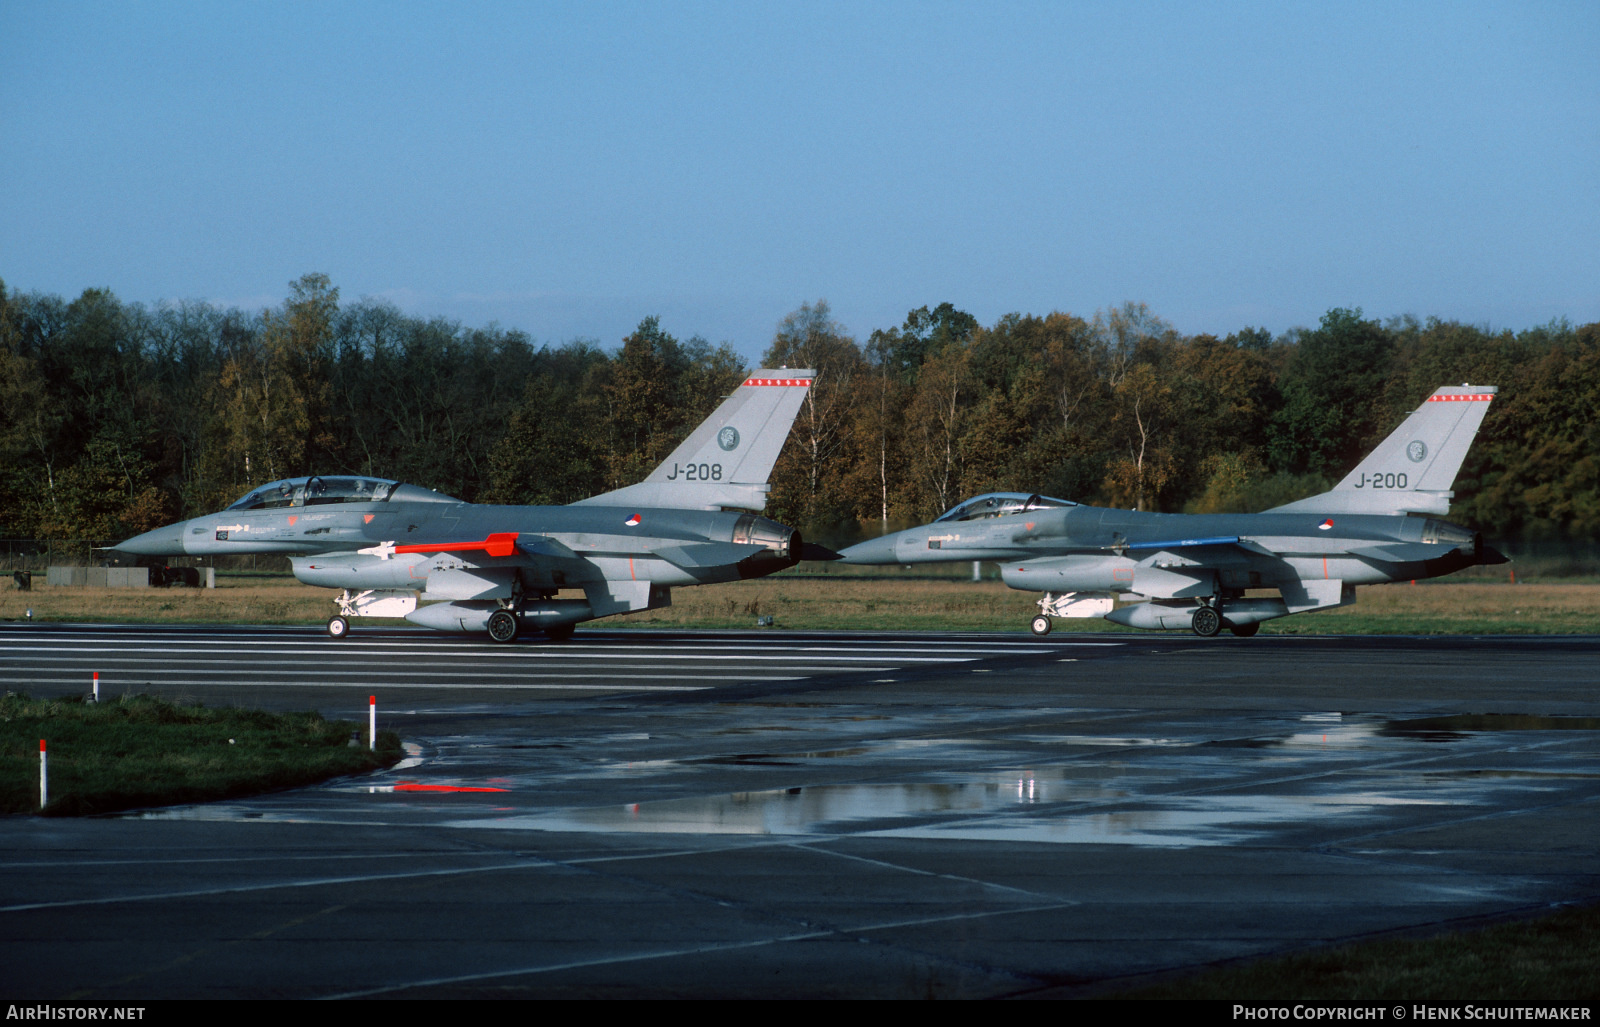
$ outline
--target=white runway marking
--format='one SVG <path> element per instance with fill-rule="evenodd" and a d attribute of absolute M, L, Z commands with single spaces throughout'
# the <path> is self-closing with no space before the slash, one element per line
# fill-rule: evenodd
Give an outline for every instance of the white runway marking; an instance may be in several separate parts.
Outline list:
<path fill-rule="evenodd" d="M 658 949 L 578 960 L 402 982 L 323 997 L 334 1000 L 360 998 L 421 988 L 444 986 L 511 977 L 527 976 L 600 966 L 615 965 L 755 948 L 826 938 L 851 938 L 859 935 L 907 928 L 1046 912 L 1078 906 L 1078 901 L 1059 901 L 1017 907 L 879 922 L 857 926 L 841 926 L 735 942 L 711 943 L 668 949 Z"/>
<path fill-rule="evenodd" d="M 1095 641 L 1052 643 L 969 640 L 899 642 L 869 638 L 783 640 L 670 638 L 647 642 L 597 637 L 590 641 L 504 646 L 435 638 L 348 640 L 289 638 L 191 637 L 153 638 L 149 635 L 89 630 L 68 638 L 57 632 L 0 633 L 0 639 L 12 644 L 0 658 L 0 682 L 16 688 L 32 684 L 62 687 L 93 670 L 100 672 L 102 688 L 161 682 L 184 688 L 280 688 L 343 689 L 372 686 L 397 690 L 634 692 L 691 692 L 729 683 L 784 683 L 843 673 L 881 673 L 918 668 L 978 663 L 986 658 L 1049 655 L 1073 647 L 1115 647 L 1127 643 Z"/>
<path fill-rule="evenodd" d="M 449 654 L 456 657 L 547 659 L 718 661 L 790 661 L 803 659 L 844 663 L 857 662 L 882 662 L 891 656 L 899 663 L 913 662 L 939 663 L 968 662 L 979 658 L 974 656 L 940 657 L 898 656 L 892 650 L 856 656 L 817 656 L 804 653 L 743 655 L 654 653 L 634 656 L 621 656 L 601 650 L 580 652 L 541 651 L 534 653 L 512 651 L 503 653 L 487 652 Z M 133 653 L 165 653 L 169 662 L 176 657 L 169 649 L 157 647 L 73 646 L 69 647 L 39 646 L 27 650 L 34 653 L 66 653 L 75 656 Z M 285 655 L 317 656 L 316 666 L 325 666 L 330 656 L 363 654 L 341 649 L 336 654 L 326 650 L 284 650 L 267 654 L 256 653 L 257 660 Z M 225 662 L 205 658 L 202 654 L 185 654 L 183 658 L 198 663 Z M 249 648 L 223 651 L 228 655 L 245 655 L 253 653 Z"/>

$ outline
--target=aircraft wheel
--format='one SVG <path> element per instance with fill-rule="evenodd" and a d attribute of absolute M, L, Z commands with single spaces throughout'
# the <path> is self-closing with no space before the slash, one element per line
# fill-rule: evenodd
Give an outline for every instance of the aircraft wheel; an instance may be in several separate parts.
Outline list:
<path fill-rule="evenodd" d="M 1192 619 L 1192 628 L 1195 634 L 1204 637 L 1212 637 L 1218 634 L 1222 625 L 1221 614 L 1212 606 L 1200 606 L 1194 613 Z"/>
<path fill-rule="evenodd" d="M 1052 619 L 1044 615 L 1037 615 L 1031 622 L 1030 628 L 1033 634 L 1041 637 L 1049 634 L 1052 629 L 1053 625 Z"/>
<path fill-rule="evenodd" d="M 349 622 L 343 615 L 336 615 L 328 621 L 326 629 L 330 637 L 334 639 L 344 639 L 348 637 L 349 631 Z"/>
<path fill-rule="evenodd" d="M 550 641 L 566 641 L 572 638 L 575 630 L 575 625 L 569 624 L 550 627 L 545 629 L 545 634 Z"/>
<path fill-rule="evenodd" d="M 516 616 L 509 611 L 501 609 L 496 611 L 489 616 L 487 625 L 489 634 L 492 640 L 498 643 L 509 643 L 517 637 L 519 625 Z"/>
<path fill-rule="evenodd" d="M 1229 628 L 1232 634 L 1238 637 L 1245 638 L 1253 636 L 1257 633 L 1260 627 L 1260 622 L 1251 622 L 1251 623 L 1239 625 L 1234 625 Z"/>

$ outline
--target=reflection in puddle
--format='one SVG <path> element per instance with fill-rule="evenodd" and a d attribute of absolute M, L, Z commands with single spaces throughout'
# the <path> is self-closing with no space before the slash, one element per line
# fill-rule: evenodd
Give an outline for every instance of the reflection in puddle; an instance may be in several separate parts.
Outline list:
<path fill-rule="evenodd" d="M 1446 805 L 1443 801 L 1364 795 L 1342 796 L 1260 796 L 1179 799 L 1166 804 L 1176 808 L 1146 809 L 1052 817 L 1003 816 L 976 821 L 920 825 L 873 832 L 877 836 L 932 839 L 1083 844 L 1112 844 L 1177 848 L 1230 845 L 1250 841 L 1271 827 L 1329 815 L 1367 813 L 1380 806 L 1413 805 Z"/>
<path fill-rule="evenodd" d="M 420 765 L 426 761 L 421 746 L 411 742 L 403 742 L 402 747 L 406 757 L 388 769 L 392 771 L 401 771 L 411 769 Z"/>
<path fill-rule="evenodd" d="M 1190 797 L 1156 798 L 1154 808 L 1111 811 L 1084 811 L 1073 807 L 1131 801 L 1136 793 L 1119 783 L 1068 779 L 1060 767 L 1047 772 L 1006 773 L 982 782 L 935 784 L 855 784 L 767 790 L 517 816 L 488 820 L 457 821 L 448 826 L 550 831 L 786 836 L 854 834 L 911 838 L 1089 843 L 1176 847 L 1235 844 L 1274 826 L 1332 816 L 1366 814 L 1387 806 L 1451 805 L 1452 799 L 1399 796 L 1369 792 L 1331 795 Z"/>
<path fill-rule="evenodd" d="M 1388 722 L 1383 729 L 1386 734 L 1427 738 L 1431 740 L 1436 736 L 1459 737 L 1460 732 L 1600 730 L 1600 718 L 1504 714 L 1465 714 Z"/>

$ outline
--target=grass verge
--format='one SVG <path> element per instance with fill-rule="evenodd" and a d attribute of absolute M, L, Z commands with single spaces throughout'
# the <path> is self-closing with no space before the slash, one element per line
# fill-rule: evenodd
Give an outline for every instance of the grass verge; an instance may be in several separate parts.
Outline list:
<path fill-rule="evenodd" d="M 754 580 L 674 589 L 672 607 L 597 622 L 595 627 L 754 628 L 757 617 L 774 616 L 774 627 L 801 630 L 893 630 L 1026 632 L 1038 595 L 1012 590 L 996 580 L 904 574 L 895 569 L 872 568 L 873 574 L 784 573 Z M 1358 587 L 1355 605 L 1265 622 L 1263 634 L 1600 634 L 1600 584 L 1461 581 L 1451 580 Z M 292 577 L 220 576 L 217 589 L 98 589 L 37 587 L 28 593 L 0 588 L 0 621 L 21 622 L 32 609 L 34 621 L 322 625 L 334 611 L 333 591 L 302 585 Z M 1057 619 L 1056 631 L 1133 631 L 1096 619 Z M 405 624 L 398 620 L 356 621 L 355 628 Z"/>
<path fill-rule="evenodd" d="M 1458 1002 L 1552 1001 L 1593 1001 L 1600 996 L 1600 905 L 1588 905 L 1518 922 L 1424 939 L 1389 940 L 1360 943 L 1286 957 L 1266 959 L 1107 996 L 1132 999 L 1198 999 L 1236 1001 L 1383 1001 L 1438 1000 Z"/>
<path fill-rule="evenodd" d="M 128 696 L 96 703 L 76 698 L 42 700 L 14 694 L 0 698 L 0 813 L 39 812 L 39 741 L 47 741 L 49 804 L 41 811 L 46 815 L 86 815 L 154 805 L 171 805 L 239 797 L 299 786 L 392 765 L 402 756 L 400 740 L 393 732 L 379 732 L 377 750 L 348 744 L 358 724 L 326 720 L 317 712 L 272 714 L 261 711 L 182 705 L 147 696 Z"/>

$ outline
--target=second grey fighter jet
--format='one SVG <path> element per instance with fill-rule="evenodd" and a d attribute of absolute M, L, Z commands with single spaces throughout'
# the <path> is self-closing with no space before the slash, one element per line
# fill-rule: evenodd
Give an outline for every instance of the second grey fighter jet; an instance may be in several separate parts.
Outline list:
<path fill-rule="evenodd" d="M 571 634 L 574 624 L 601 617 L 668 606 L 672 587 L 759 577 L 792 566 L 802 557 L 800 533 L 764 517 L 768 478 L 814 376 L 812 369 L 755 371 L 644 482 L 561 507 L 474 505 L 410 484 L 362 476 L 316 476 L 279 481 L 257 488 L 221 512 L 150 531 L 113 548 L 141 556 L 288 554 L 297 580 L 341 590 L 327 633 L 346 638 L 352 617 L 398 617 L 448 632 L 487 632 L 494 641 L 510 642 L 526 627 L 560 638 Z M 582 590 L 583 598 L 559 596 L 562 590 Z"/>
<path fill-rule="evenodd" d="M 1496 391 L 1495 387 L 1440 387 L 1331 491 L 1256 514 L 1183 515 L 1096 508 L 1054 498 L 1017 493 L 987 493 L 960 504 L 931 523 L 849 547 L 840 556 L 845 564 L 908 564 L 928 562 L 991 561 L 999 563 L 1002 580 L 1013 589 L 1045 592 L 1030 626 L 1036 635 L 1048 634 L 1054 617 L 1097 617 L 1139 628 L 1190 628 L 1200 636 L 1215 636 L 1224 626 L 1238 636 L 1252 636 L 1267 619 L 1354 603 L 1356 585 L 1436 577 L 1470 566 L 1507 561 L 1475 532 L 1430 516 L 1447 514 L 1453 481 Z M 1277 596 L 1247 596 L 1249 590 L 1277 591 Z M 1116 598 L 1149 600 L 1116 607 Z"/>

